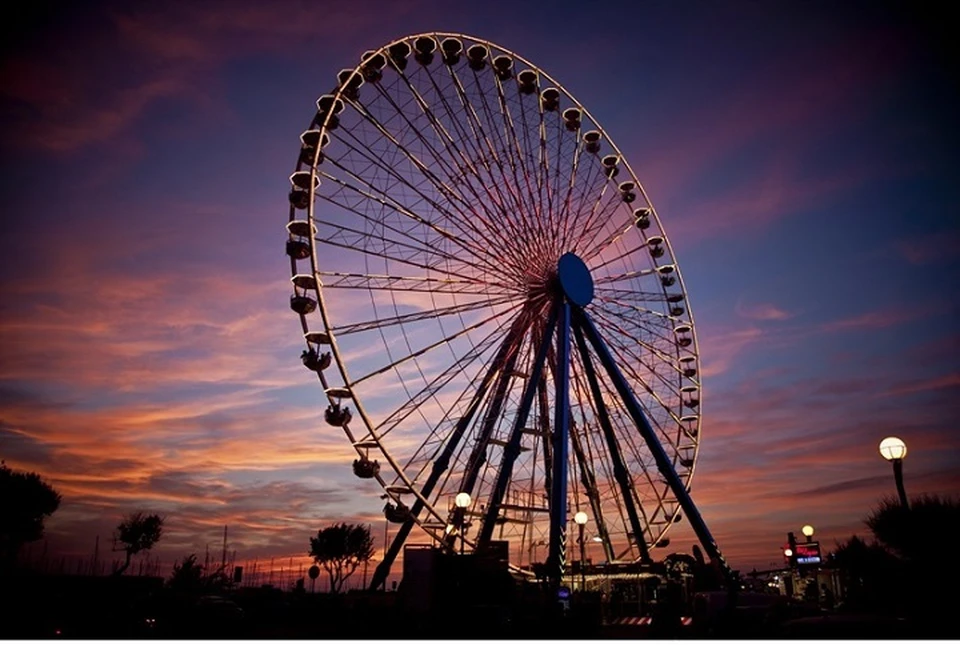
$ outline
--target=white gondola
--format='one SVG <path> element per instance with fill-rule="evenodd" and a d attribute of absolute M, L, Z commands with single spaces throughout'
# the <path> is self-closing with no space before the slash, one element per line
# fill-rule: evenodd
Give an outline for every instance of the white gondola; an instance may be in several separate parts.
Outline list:
<path fill-rule="evenodd" d="M 532 94 L 536 92 L 538 85 L 538 75 L 534 70 L 526 69 L 517 74 L 518 87 L 519 93 L 527 95 Z"/>
<path fill-rule="evenodd" d="M 555 111 L 559 108 L 560 92 L 554 87 L 548 87 L 541 92 L 541 105 L 543 110 L 549 112 Z"/>
<path fill-rule="evenodd" d="M 331 364 L 332 358 L 329 352 L 318 354 L 316 350 L 312 348 L 304 350 L 301 354 L 301 360 L 304 366 L 311 371 L 320 372 L 328 368 Z"/>
<path fill-rule="evenodd" d="M 290 306 L 293 311 L 301 315 L 306 315 L 311 313 L 316 310 L 318 304 L 316 299 L 310 296 L 294 294 L 290 298 Z"/>
<path fill-rule="evenodd" d="M 359 89 L 364 83 L 362 74 L 352 69 L 343 69 L 337 74 L 338 83 L 342 95 L 347 98 L 355 101 L 359 95 Z"/>
<path fill-rule="evenodd" d="M 317 281 L 314 275 L 306 274 L 296 274 L 290 279 L 296 288 L 307 290 L 317 290 Z"/>
<path fill-rule="evenodd" d="M 578 108 L 572 107 L 563 111 L 562 115 L 566 129 L 572 132 L 580 129 L 582 114 Z"/>
<path fill-rule="evenodd" d="M 604 172 L 606 173 L 607 177 L 613 179 L 619 174 L 619 167 L 620 157 L 617 155 L 610 154 L 612 155 L 607 155 L 602 158 L 601 162 L 604 168 Z"/>
<path fill-rule="evenodd" d="M 460 60 L 463 49 L 463 44 L 459 39 L 453 38 L 446 38 L 441 43 L 442 58 L 444 63 L 451 66 L 457 64 Z"/>
<path fill-rule="evenodd" d="M 386 59 L 381 52 L 367 51 L 361 58 L 362 63 L 361 67 L 365 82 L 372 83 L 377 83 L 382 79 L 383 73 L 383 69 L 386 65 Z"/>
<path fill-rule="evenodd" d="M 416 61 L 423 65 L 430 65 L 433 61 L 435 52 L 437 48 L 437 42 L 433 38 L 426 36 L 420 36 L 414 43 L 414 56 Z"/>
<path fill-rule="evenodd" d="M 390 65 L 401 71 L 405 70 L 407 66 L 409 56 L 411 52 L 410 46 L 406 41 L 401 41 L 390 46 L 388 50 Z"/>
<path fill-rule="evenodd" d="M 475 71 L 479 71 L 483 69 L 486 64 L 487 53 L 487 49 L 484 45 L 476 44 L 467 49 L 468 66 Z"/>
<path fill-rule="evenodd" d="M 307 342 L 316 345 L 327 345 L 331 344 L 331 341 L 329 333 L 324 331 L 311 331 L 304 334 L 304 337 Z"/>
<path fill-rule="evenodd" d="M 601 146 L 601 140 L 602 136 L 600 132 L 596 130 L 592 130 L 583 135 L 584 148 L 588 153 L 595 154 L 599 153 Z"/>
<path fill-rule="evenodd" d="M 687 355 L 679 358 L 678 361 L 679 367 L 684 377 L 689 378 L 693 378 L 697 375 L 696 362 L 696 357 L 691 355 Z"/>

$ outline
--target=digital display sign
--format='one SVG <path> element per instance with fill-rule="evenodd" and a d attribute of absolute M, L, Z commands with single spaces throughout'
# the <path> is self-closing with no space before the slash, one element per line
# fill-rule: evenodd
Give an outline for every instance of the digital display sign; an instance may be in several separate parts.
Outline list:
<path fill-rule="evenodd" d="M 805 543 L 798 543 L 794 552 L 796 564 L 821 564 L 821 554 L 819 542 L 807 542 Z"/>

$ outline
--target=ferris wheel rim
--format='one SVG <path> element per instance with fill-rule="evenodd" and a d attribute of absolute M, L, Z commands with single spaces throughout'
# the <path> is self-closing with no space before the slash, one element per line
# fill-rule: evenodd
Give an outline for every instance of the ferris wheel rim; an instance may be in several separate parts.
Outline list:
<path fill-rule="evenodd" d="M 432 38 L 438 42 L 444 38 L 458 38 L 489 47 L 520 61 L 541 76 L 547 79 L 567 97 L 597 126 L 605 144 L 611 147 L 648 205 L 651 216 L 662 236 L 663 243 L 673 260 L 680 292 L 686 307 L 685 317 L 689 322 L 692 345 L 688 351 L 699 361 L 700 356 L 695 324 L 686 289 L 671 245 L 658 214 L 637 176 L 616 144 L 583 104 L 550 75 L 527 59 L 491 41 L 465 34 L 446 32 L 423 32 L 396 39 L 375 50 L 351 71 L 350 77 L 361 74 L 365 61 L 377 54 L 382 54 L 395 44 L 412 42 L 419 38 Z M 422 525 L 432 520 L 444 520 L 443 515 L 434 509 L 434 503 L 419 493 L 416 483 L 407 476 L 404 468 L 391 457 L 388 448 L 377 433 L 377 427 L 368 414 L 361 399 L 350 395 L 366 430 L 364 434 L 378 445 L 380 454 L 384 455 L 393 471 L 423 505 L 428 515 L 417 517 L 413 520 L 430 534 L 432 531 Z M 311 242 L 311 269 L 317 284 L 317 303 L 323 326 L 329 335 L 329 345 L 343 383 L 351 383 L 348 370 L 331 323 L 322 285 L 323 275 L 317 255 L 318 244 Z M 315 226 L 315 195 L 318 166 L 316 157 L 310 166 L 310 198 L 307 210 L 308 226 Z M 699 438 L 695 443 L 693 462 L 686 477 L 688 484 L 692 479 L 700 446 Z M 376 480 L 394 501 L 399 502 L 400 496 L 387 491 L 388 485 L 382 476 L 377 475 Z M 357 438 L 345 424 L 344 430 L 359 455 L 363 454 L 357 444 Z M 320 130 L 320 137 L 326 135 L 332 112 L 328 112 Z M 341 83 L 333 92 L 334 101 L 343 100 L 344 87 Z M 300 314 L 304 334 L 310 333 L 306 315 Z M 330 387 L 324 374 L 320 371 L 319 377 L 326 392 Z M 703 412 L 698 411 L 696 425 L 698 436 Z M 296 260 L 291 258 L 291 272 L 297 272 Z M 337 400 L 327 392 L 328 403 L 332 405 Z M 291 223 L 296 216 L 296 209 L 291 205 Z M 698 394 L 702 398 L 702 389 L 698 378 Z M 306 161 L 300 160 L 297 165 L 298 171 Z M 318 145 L 317 155 L 322 153 Z M 313 348 L 308 341 L 308 350 Z"/>

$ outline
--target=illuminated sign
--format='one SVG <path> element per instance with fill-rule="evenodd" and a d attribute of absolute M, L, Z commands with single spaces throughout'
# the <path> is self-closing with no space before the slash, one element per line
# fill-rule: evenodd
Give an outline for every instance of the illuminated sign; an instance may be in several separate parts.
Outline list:
<path fill-rule="evenodd" d="M 796 543 L 795 556 L 795 560 L 797 564 L 821 564 L 821 555 L 819 542 Z"/>

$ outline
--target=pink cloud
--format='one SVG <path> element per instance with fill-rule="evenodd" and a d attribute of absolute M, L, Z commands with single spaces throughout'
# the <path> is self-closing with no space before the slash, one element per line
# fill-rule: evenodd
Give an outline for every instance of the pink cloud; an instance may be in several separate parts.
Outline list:
<path fill-rule="evenodd" d="M 737 303 L 735 309 L 736 313 L 743 318 L 751 320 L 766 321 L 778 321 L 787 320 L 797 315 L 770 303 L 761 303 L 753 305 L 745 305 L 742 300 Z"/>
<path fill-rule="evenodd" d="M 314 13 L 316 8 L 297 0 L 264 5 L 249 2 L 127 7 L 110 15 L 110 27 L 78 38 L 87 38 L 69 49 L 37 39 L 42 56 L 31 53 L 7 60 L 0 69 L 0 93 L 30 108 L 9 132 L 9 140 L 21 147 L 65 154 L 107 141 L 136 137 L 131 129 L 143 121 L 149 109 L 164 99 L 190 103 L 211 114 L 230 110 L 219 98 L 219 70 L 230 60 L 255 53 L 287 54 L 317 41 L 334 50 L 353 41 L 358 31 L 371 29 L 416 10 L 415 3 L 399 3 L 388 6 L 357 5 L 324 8 L 325 20 L 317 21 L 290 18 Z M 350 65 L 361 52 L 356 52 L 343 62 Z"/>
<path fill-rule="evenodd" d="M 897 250 L 909 263 L 920 266 L 957 258 L 960 253 L 960 231 L 948 231 L 902 240 L 896 243 Z"/>
<path fill-rule="evenodd" d="M 879 311 L 874 311 L 847 318 L 827 322 L 821 325 L 819 329 L 823 332 L 832 332 L 856 330 L 872 330 L 893 327 L 918 318 L 920 314 L 913 308 L 899 308 Z"/>
<path fill-rule="evenodd" d="M 749 347 L 759 342 L 763 335 L 762 331 L 754 326 L 750 328 L 731 330 L 717 334 L 709 332 L 700 336 L 699 343 L 705 360 L 700 372 L 703 377 L 715 376 L 726 372 L 740 355 Z"/>

